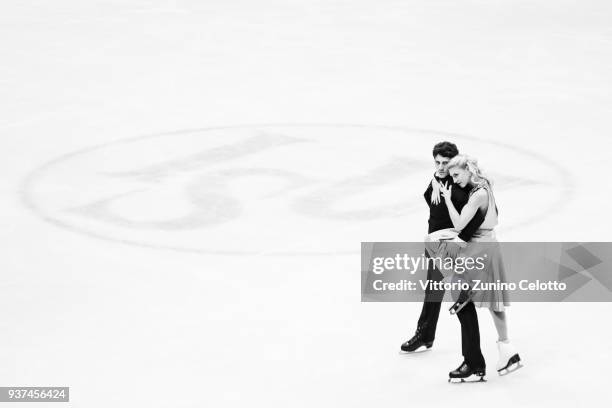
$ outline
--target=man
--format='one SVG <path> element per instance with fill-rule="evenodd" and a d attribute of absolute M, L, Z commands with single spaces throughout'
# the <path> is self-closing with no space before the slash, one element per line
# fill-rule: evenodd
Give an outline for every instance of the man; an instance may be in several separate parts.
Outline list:
<path fill-rule="evenodd" d="M 448 228 L 453 228 L 453 224 L 445 204 L 440 198 L 439 183 L 443 184 L 452 185 L 453 181 L 447 169 L 448 162 L 459 153 L 456 144 L 444 141 L 435 145 L 433 149 L 435 168 L 434 178 L 424 193 L 424 197 L 430 209 L 428 233 Z M 425 298 L 415 334 L 412 338 L 401 345 L 401 350 L 407 352 L 413 352 L 423 347 L 432 348 L 442 300 L 444 296 L 444 290 L 431 290 L 427 288 Z M 466 242 L 470 240 L 484 220 L 484 215 L 479 211 L 460 233 L 459 238 Z M 459 213 L 469 199 L 469 191 L 453 184 L 451 200 Z M 479 337 L 478 321 L 475 313 L 462 313 L 466 320 L 472 334 Z M 429 262 L 429 266 L 426 278 L 431 281 L 441 281 L 443 277 L 442 273 L 434 267 L 433 263 Z M 430 255 L 426 252 L 426 256 Z"/>

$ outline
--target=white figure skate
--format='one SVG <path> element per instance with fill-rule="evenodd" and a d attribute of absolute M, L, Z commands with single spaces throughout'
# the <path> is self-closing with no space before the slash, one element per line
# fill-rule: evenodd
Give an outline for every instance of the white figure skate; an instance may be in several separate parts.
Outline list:
<path fill-rule="evenodd" d="M 503 376 L 511 373 L 517 370 L 522 367 L 520 356 L 516 350 L 508 340 L 504 341 L 498 341 L 497 343 L 499 354 L 499 359 L 496 368 L 500 376 Z"/>

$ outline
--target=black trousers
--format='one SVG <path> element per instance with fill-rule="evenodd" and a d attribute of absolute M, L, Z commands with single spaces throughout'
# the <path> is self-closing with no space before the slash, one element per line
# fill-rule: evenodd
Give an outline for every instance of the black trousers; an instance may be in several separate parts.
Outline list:
<path fill-rule="evenodd" d="M 435 340 L 435 334 L 442 302 L 444 295 L 444 290 L 430 290 L 429 285 L 425 293 L 425 298 L 420 316 L 417 324 L 423 333 L 423 340 L 427 342 Z M 441 272 L 430 263 L 427 274 L 427 279 L 430 281 L 442 281 L 444 277 Z M 426 252 L 426 256 L 429 257 L 429 256 Z"/>
<path fill-rule="evenodd" d="M 473 368 L 485 368 L 485 361 L 480 348 L 480 336 L 477 312 L 474 304 L 471 300 L 457 315 L 461 326 L 462 353 L 465 362 Z M 428 286 L 425 295 L 425 299 L 422 308 L 421 314 L 418 321 L 418 326 L 423 333 L 423 340 L 427 342 L 435 340 L 435 334 L 442 302 L 444 295 L 444 290 L 430 290 Z M 427 274 L 427 279 L 431 281 L 442 281 L 444 277 L 441 272 L 432 265 L 429 266 Z M 461 301 L 465 300 L 467 293 L 463 292 L 459 295 Z"/>
<path fill-rule="evenodd" d="M 462 349 L 462 354 L 466 363 L 473 369 L 485 368 L 485 361 L 480 348 L 480 339 L 478 318 L 475 306 L 473 302 L 469 301 L 457 314 L 461 327 Z"/>

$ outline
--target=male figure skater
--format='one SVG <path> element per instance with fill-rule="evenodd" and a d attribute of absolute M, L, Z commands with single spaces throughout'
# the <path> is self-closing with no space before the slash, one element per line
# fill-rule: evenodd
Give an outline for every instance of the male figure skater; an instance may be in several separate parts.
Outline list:
<path fill-rule="evenodd" d="M 435 168 L 434 178 L 439 183 L 431 182 L 424 193 L 425 200 L 430 210 L 428 233 L 448 228 L 454 228 L 446 205 L 440 198 L 440 192 L 438 183 L 452 185 L 452 195 L 451 200 L 459 213 L 469 199 L 469 191 L 453 183 L 453 179 L 449 174 L 447 167 L 449 161 L 459 153 L 456 144 L 445 141 L 435 145 L 433 149 Z M 427 288 L 421 314 L 418 320 L 416 332 L 412 338 L 401 345 L 401 350 L 405 352 L 414 352 L 422 347 L 431 348 L 433 343 L 442 300 L 444 295 L 444 290 L 431 290 Z M 479 348 L 479 330 L 477 317 L 475 309 L 460 314 L 459 318 L 466 321 L 464 326 L 468 328 L 467 333 L 462 333 L 462 338 L 467 341 L 465 337 L 469 336 L 471 340 L 476 340 Z M 484 220 L 484 216 L 480 211 L 474 217 L 459 234 L 459 238 L 466 242 L 470 240 Z M 442 274 L 430 261 L 426 279 L 433 281 L 440 281 L 444 278 Z M 475 341 L 468 341 L 467 344 L 475 344 Z M 464 350 L 464 352 L 472 352 L 472 350 Z M 426 250 L 425 255 L 429 256 Z"/>

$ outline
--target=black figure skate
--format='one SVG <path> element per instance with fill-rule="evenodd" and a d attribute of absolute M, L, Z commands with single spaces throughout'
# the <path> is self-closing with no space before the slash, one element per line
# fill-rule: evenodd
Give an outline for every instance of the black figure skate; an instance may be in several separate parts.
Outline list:
<path fill-rule="evenodd" d="M 457 369 L 449 373 L 449 378 L 448 382 L 451 383 L 478 382 L 487 382 L 484 378 L 486 374 L 486 368 L 472 368 L 464 361 Z"/>
<path fill-rule="evenodd" d="M 413 337 L 401 345 L 401 351 L 404 352 L 410 352 L 408 353 L 419 351 L 425 351 L 431 348 L 433 344 L 433 340 L 427 342 L 424 338 L 424 332 L 425 326 L 421 326 L 416 328 L 417 329 Z M 422 349 L 423 346 L 426 349 Z"/>

